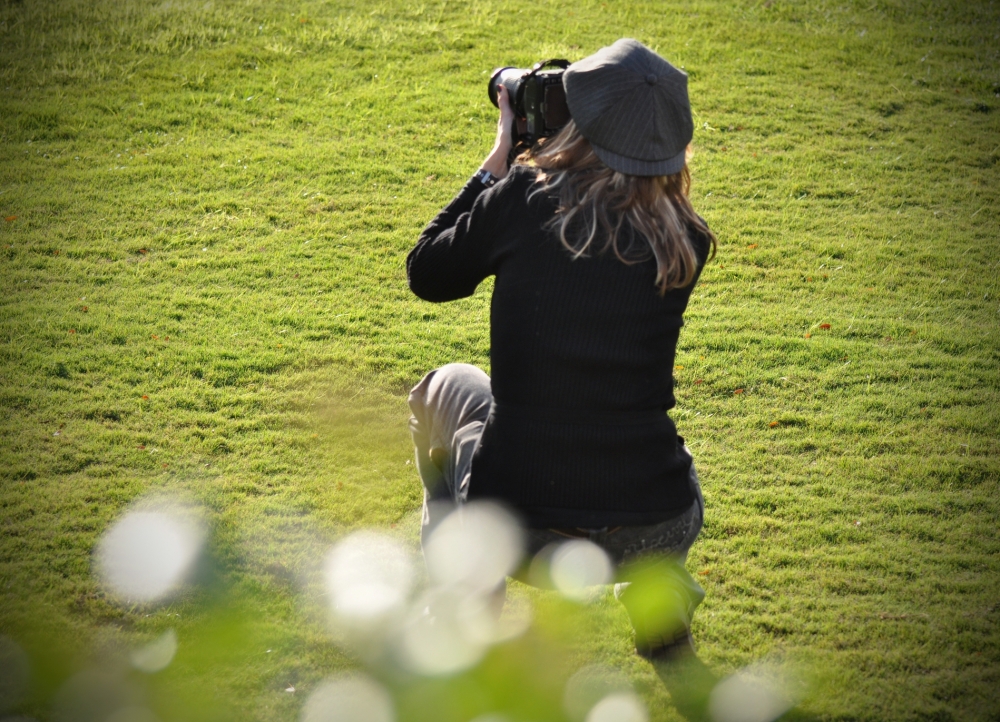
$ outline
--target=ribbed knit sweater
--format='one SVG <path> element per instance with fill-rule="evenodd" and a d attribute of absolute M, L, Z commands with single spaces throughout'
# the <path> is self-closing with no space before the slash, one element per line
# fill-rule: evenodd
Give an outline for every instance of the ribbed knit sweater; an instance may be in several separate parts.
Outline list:
<path fill-rule="evenodd" d="M 555 199 L 538 193 L 531 199 L 536 170 L 515 165 L 506 178 L 488 190 L 478 179 L 471 180 L 426 228 L 406 261 L 411 291 L 427 301 L 442 302 L 470 296 L 486 277 L 496 275 L 491 307 L 491 383 L 494 401 L 473 462 L 468 497 L 500 499 L 518 509 L 531 527 L 592 527 L 653 524 L 670 518 L 687 509 L 694 502 L 688 476 L 691 460 L 667 412 L 675 405 L 672 374 L 678 336 L 692 285 L 660 295 L 655 284 L 656 264 L 650 252 L 637 262 L 626 264 L 609 251 L 574 259 L 555 234 L 543 228 L 556 212 Z M 709 249 L 709 239 L 692 231 L 701 269 Z"/>

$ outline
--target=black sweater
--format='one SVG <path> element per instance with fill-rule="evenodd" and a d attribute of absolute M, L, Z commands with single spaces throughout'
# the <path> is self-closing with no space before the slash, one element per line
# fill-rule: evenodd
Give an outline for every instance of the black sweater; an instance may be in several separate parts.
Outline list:
<path fill-rule="evenodd" d="M 687 476 L 691 462 L 666 411 L 675 405 L 672 374 L 677 340 L 691 287 L 659 294 L 655 284 L 656 264 L 649 252 L 642 261 L 626 265 L 610 251 L 574 260 L 555 234 L 542 229 L 557 209 L 553 198 L 538 195 L 528 200 L 535 178 L 534 169 L 516 165 L 504 180 L 488 190 L 474 178 L 427 227 L 406 260 L 410 289 L 424 300 L 442 302 L 470 296 L 487 276 L 497 276 L 491 306 L 491 385 L 495 401 L 472 465 L 469 498 L 499 498 L 518 509 L 531 527 L 647 525 L 668 519 L 688 508 L 694 500 Z M 692 236 L 699 253 L 699 273 L 709 250 L 709 240 L 696 232 Z"/>

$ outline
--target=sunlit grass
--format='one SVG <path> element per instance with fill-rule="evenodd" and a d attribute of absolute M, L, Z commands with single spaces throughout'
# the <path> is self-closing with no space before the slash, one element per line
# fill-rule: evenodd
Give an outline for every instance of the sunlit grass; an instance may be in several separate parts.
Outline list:
<path fill-rule="evenodd" d="M 838 719 L 990 719 L 997 716 L 1000 403 L 1000 196 L 1000 12 L 988 2 L 497 3 L 73 2 L 0 5 L 0 505 L 0 628 L 43 661 L 29 714 L 42 714 L 54 689 L 94 650 L 149 641 L 176 626 L 181 644 L 164 686 L 253 719 L 294 719 L 308 690 L 351 660 L 330 643 L 315 575 L 327 548 L 343 532 L 369 525 L 416 544 L 420 495 L 407 438 L 405 392 L 426 370 L 454 360 L 489 366 L 488 284 L 473 298 L 438 307 L 419 301 L 407 291 L 402 261 L 421 228 L 460 186 L 489 148 L 493 118 L 484 83 L 493 66 L 585 55 L 623 35 L 637 37 L 689 71 L 695 119 L 694 202 L 722 241 L 692 300 L 678 356 L 676 422 L 697 460 L 709 511 L 688 566 L 709 593 L 694 627 L 703 658 L 721 674 L 763 657 L 795 657 L 820 669 L 805 708 Z M 91 570 L 91 549 L 132 500 L 160 492 L 180 493 L 207 509 L 215 581 L 159 609 L 124 608 L 105 596 Z M 658 721 L 677 717 L 650 665 L 632 654 L 626 614 L 610 595 L 588 608 L 571 652 L 574 663 L 605 662 L 628 673 Z M 545 613 L 551 597 L 515 585 Z M 207 640 L 243 640 L 215 656 Z"/>

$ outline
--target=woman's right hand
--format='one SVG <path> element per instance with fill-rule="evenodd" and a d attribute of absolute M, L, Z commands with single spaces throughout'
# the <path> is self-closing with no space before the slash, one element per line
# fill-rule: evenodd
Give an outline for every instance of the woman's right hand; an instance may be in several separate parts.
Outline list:
<path fill-rule="evenodd" d="M 509 169 L 507 160 L 510 152 L 513 147 L 513 129 L 516 117 L 508 95 L 507 89 L 501 85 L 498 90 L 498 103 L 500 110 L 494 147 L 481 166 L 499 179 L 505 177 Z"/>

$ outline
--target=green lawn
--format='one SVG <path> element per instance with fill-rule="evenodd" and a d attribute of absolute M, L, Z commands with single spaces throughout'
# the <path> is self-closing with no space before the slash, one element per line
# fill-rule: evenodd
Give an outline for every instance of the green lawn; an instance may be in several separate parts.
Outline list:
<path fill-rule="evenodd" d="M 440 306 L 416 300 L 405 286 L 404 258 L 421 228 L 475 170 L 492 142 L 495 113 L 484 91 L 492 67 L 553 57 L 580 58 L 624 35 L 639 38 L 688 72 L 696 126 L 693 201 L 721 241 L 694 294 L 677 359 L 677 425 L 695 454 L 707 502 L 706 527 L 688 562 L 708 593 L 694 627 L 703 660 L 721 676 L 759 660 L 791 662 L 808 681 L 801 708 L 826 720 L 1000 720 L 1000 9 L 994 1 L 866 0 L 683 2 L 302 1 L 0 0 L 0 383 L 0 630 L 28 652 L 34 676 L 24 703 L 8 712 L 48 719 L 60 685 L 77 669 L 118 665 L 123 651 L 176 627 L 180 644 L 175 663 L 142 682 L 160 719 L 293 720 L 320 679 L 354 664 L 327 632 L 318 568 L 336 537 L 364 525 L 416 544 L 420 487 L 409 456 L 405 392 L 427 369 L 457 360 L 489 367 L 489 282 L 471 299 Z M 511 596 L 537 605 L 538 629 L 459 679 L 399 688 L 400 718 L 469 721 L 478 683 L 518 695 L 552 668 L 601 662 L 626 672 L 657 721 L 679 719 L 653 667 L 631 653 L 626 615 L 609 594 L 580 611 L 517 585 Z M 123 607 L 105 595 L 91 571 L 91 549 L 131 502 L 162 491 L 181 495 L 206 509 L 212 549 L 202 583 L 163 607 Z"/>

